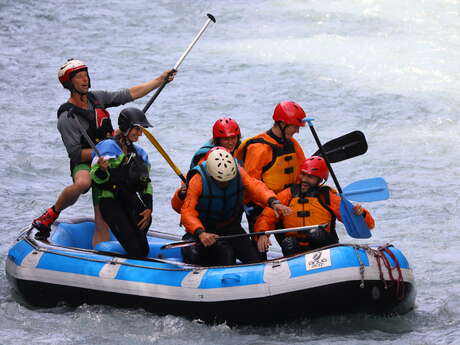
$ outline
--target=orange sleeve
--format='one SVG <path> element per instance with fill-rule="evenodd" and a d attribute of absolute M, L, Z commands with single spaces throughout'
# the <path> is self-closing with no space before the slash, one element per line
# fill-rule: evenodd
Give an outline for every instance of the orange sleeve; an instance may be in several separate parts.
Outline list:
<path fill-rule="evenodd" d="M 371 214 L 368 210 L 364 208 L 365 213 L 365 221 L 368 226 L 369 230 L 372 230 L 375 226 L 375 221 Z"/>
<path fill-rule="evenodd" d="M 274 211 L 271 207 L 265 207 L 263 211 L 259 217 L 258 217 L 254 227 L 255 232 L 259 232 L 272 230 L 276 229 L 276 224 L 278 223 L 278 219 Z M 276 195 L 277 199 L 284 205 L 289 206 L 291 199 L 291 191 L 289 187 Z M 281 218 L 282 220 L 282 215 Z"/>
<path fill-rule="evenodd" d="M 336 191 L 332 190 L 330 192 L 330 198 L 331 202 L 330 206 L 339 221 L 343 222 L 340 213 L 340 208 L 341 198 L 337 193 Z M 365 215 L 364 219 L 369 229 L 373 229 L 375 226 L 375 222 L 371 214 L 367 209 L 363 208 Z"/>
<path fill-rule="evenodd" d="M 200 228 L 205 230 L 204 226 L 199 218 L 199 214 L 196 208 L 198 204 L 199 199 L 202 193 L 202 183 L 200 174 L 195 174 L 189 182 L 187 193 L 186 197 L 181 210 L 181 222 L 184 226 L 187 232 L 193 234 L 196 230 Z"/>
<path fill-rule="evenodd" d="M 255 143 L 248 146 L 247 149 L 246 158 L 244 162 L 244 167 L 246 171 L 251 177 L 261 180 L 262 178 L 262 170 L 264 166 L 271 162 L 272 158 L 272 150 L 270 146 L 265 144 Z"/>
<path fill-rule="evenodd" d="M 175 192 L 171 200 L 171 205 L 174 210 L 178 213 L 179 213 L 180 215 L 182 206 L 183 206 L 184 200 L 180 199 L 179 194 L 181 187 L 179 187 Z"/>
<path fill-rule="evenodd" d="M 245 188 L 245 201 L 252 201 L 263 206 L 267 206 L 267 204 L 270 198 L 276 198 L 275 193 L 269 189 L 263 182 L 257 179 L 252 177 L 246 172 L 244 168 L 240 167 L 239 168 L 240 173 L 242 181 Z"/>

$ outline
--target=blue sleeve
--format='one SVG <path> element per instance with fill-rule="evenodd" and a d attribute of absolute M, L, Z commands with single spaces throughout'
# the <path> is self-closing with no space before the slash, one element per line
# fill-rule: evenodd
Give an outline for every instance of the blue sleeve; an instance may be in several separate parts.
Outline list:
<path fill-rule="evenodd" d="M 111 139 L 106 139 L 96 145 L 96 147 L 102 156 L 111 156 L 116 157 L 123 153 L 121 149 L 118 145 L 115 140 Z M 92 157 L 93 159 L 96 155 L 97 154 L 93 151 L 92 151 Z"/>
<path fill-rule="evenodd" d="M 142 158 L 144 162 L 150 166 L 150 164 L 147 152 L 141 147 L 137 145 L 134 145 L 136 149 L 137 154 Z"/>

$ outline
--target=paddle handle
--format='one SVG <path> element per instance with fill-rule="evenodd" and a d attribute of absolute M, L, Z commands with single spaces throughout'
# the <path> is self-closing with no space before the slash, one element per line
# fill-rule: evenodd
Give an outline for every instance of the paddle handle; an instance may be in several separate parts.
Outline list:
<path fill-rule="evenodd" d="M 253 236 L 268 235 L 284 233 L 291 232 L 295 232 L 311 230 L 318 229 L 322 229 L 328 226 L 328 224 L 320 224 L 318 225 L 306 226 L 300 227 L 281 229 L 260 232 L 250 233 L 245 233 L 232 235 L 222 236 L 218 237 L 217 240 L 223 240 L 244 237 Z M 163 245 L 160 249 L 169 249 L 179 247 L 185 247 L 192 246 L 198 243 L 200 241 L 182 241 L 178 242 Z"/>
<path fill-rule="evenodd" d="M 309 127 L 317 145 L 326 163 L 330 173 L 336 186 L 339 193 L 342 194 L 342 190 L 339 183 L 337 178 L 333 170 L 326 153 L 320 141 L 315 129 L 314 130 L 313 121 L 314 119 L 310 118 L 306 118 L 306 122 L 308 122 Z"/>
<path fill-rule="evenodd" d="M 185 58 L 196 43 L 210 24 L 211 22 L 215 23 L 216 21 L 214 16 L 208 13 L 208 15 L 207 13 L 208 19 L 196 36 L 178 60 L 175 65 L 173 69 L 177 71 L 180 66 Z"/>
<path fill-rule="evenodd" d="M 199 39 L 210 24 L 211 22 L 215 23 L 216 21 L 214 16 L 208 13 L 207 15 L 208 19 L 201 29 L 178 60 L 170 73 L 165 79 L 161 85 L 154 94 L 144 107 L 142 112 L 146 113 L 147 111 L 153 103 L 164 88 L 169 81 L 169 75 L 173 73 L 177 72 L 180 66 L 185 58 Z"/>
<path fill-rule="evenodd" d="M 168 75 L 165 79 L 161 85 L 147 103 L 142 110 L 144 113 L 144 115 L 153 103 L 164 88 L 169 81 L 168 82 L 169 76 L 169 74 Z M 169 73 L 173 73 L 175 72 L 173 71 Z"/>
<path fill-rule="evenodd" d="M 142 127 L 142 130 L 144 134 L 160 153 L 164 158 L 177 175 L 179 176 L 184 183 L 186 183 L 186 179 L 179 169 L 174 163 L 170 157 L 166 152 L 161 145 L 152 134 L 147 129 Z"/>
<path fill-rule="evenodd" d="M 78 117 L 73 114 L 73 107 L 69 112 L 69 116 L 73 118 L 74 118 L 81 133 L 84 137 L 88 143 L 95 152 L 98 157 L 101 157 L 101 155 L 96 146 L 89 136 L 86 131 L 81 124 L 78 118 Z"/>

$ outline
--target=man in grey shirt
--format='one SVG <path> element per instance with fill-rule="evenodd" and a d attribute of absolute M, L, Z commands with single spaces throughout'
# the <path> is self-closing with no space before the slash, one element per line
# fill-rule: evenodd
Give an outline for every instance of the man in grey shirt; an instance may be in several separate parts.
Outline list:
<path fill-rule="evenodd" d="M 39 230 L 37 238 L 45 241 L 48 237 L 51 225 L 58 217 L 60 212 L 75 203 L 81 194 L 86 193 L 91 186 L 90 168 L 92 147 L 82 132 L 83 129 L 94 144 L 114 135 L 109 113 L 105 109 L 118 106 L 142 97 L 160 86 L 165 80 L 172 81 L 176 71 L 170 70 L 163 72 L 160 76 L 149 81 L 129 88 L 114 92 L 102 91 L 89 92 L 91 85 L 87 67 L 81 60 L 70 59 L 59 69 L 58 77 L 63 87 L 70 91 L 70 98 L 58 109 L 58 122 L 57 126 L 70 159 L 70 166 L 73 183 L 64 189 L 53 206 L 46 210 L 44 214 L 33 220 L 32 225 Z M 96 229 L 93 239 L 93 245 L 109 239 L 106 225 L 100 213 L 97 197 L 93 199 L 95 214 Z"/>

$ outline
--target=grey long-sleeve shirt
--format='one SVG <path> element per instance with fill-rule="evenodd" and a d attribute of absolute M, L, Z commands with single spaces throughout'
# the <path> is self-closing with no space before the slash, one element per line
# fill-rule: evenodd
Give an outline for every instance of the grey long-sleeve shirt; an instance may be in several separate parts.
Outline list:
<path fill-rule="evenodd" d="M 82 135 L 77 123 L 77 119 L 68 116 L 68 111 L 64 111 L 59 117 L 57 127 L 61 135 L 62 140 L 66 148 L 69 157 L 74 165 L 81 163 L 81 150 L 82 152 L 81 139 Z M 89 93 L 93 94 L 103 108 L 115 107 L 133 101 L 133 99 L 128 89 L 121 89 L 123 90 L 113 92 L 105 91 L 93 91 Z M 89 127 L 89 123 L 83 118 L 79 117 L 78 120 L 86 131 Z M 89 110 L 94 110 L 93 105 L 89 101 Z"/>

